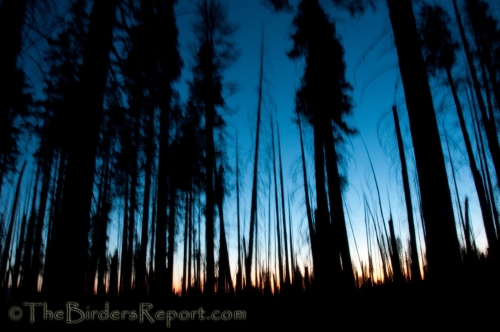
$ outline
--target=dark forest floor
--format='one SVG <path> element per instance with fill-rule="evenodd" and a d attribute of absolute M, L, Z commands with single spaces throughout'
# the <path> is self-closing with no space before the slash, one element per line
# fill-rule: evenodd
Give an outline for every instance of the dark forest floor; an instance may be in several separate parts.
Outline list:
<path fill-rule="evenodd" d="M 384 285 L 342 292 L 335 295 L 298 293 L 272 297 L 244 294 L 237 298 L 193 299 L 175 298 L 163 301 L 159 300 L 151 301 L 147 299 L 114 300 L 93 298 L 86 302 L 53 302 L 49 299 L 37 298 L 11 300 L 1 308 L 1 331 L 50 330 L 66 331 L 77 330 L 84 331 L 113 329 L 138 331 L 151 330 L 169 330 L 173 331 L 203 329 L 219 331 L 252 330 L 290 329 L 325 330 L 358 330 L 366 328 L 382 328 L 388 330 L 397 330 L 436 327 L 442 329 L 486 326 L 497 328 L 500 311 L 500 287 L 490 279 L 483 282 L 463 283 L 444 287 L 423 282 L 418 285 Z M 47 308 L 54 316 L 59 309 L 64 320 L 58 321 L 49 314 L 44 321 L 42 302 L 46 302 Z M 86 311 L 88 305 L 88 310 L 97 310 L 94 320 L 89 316 L 78 322 L 82 316 L 78 310 Z M 14 318 L 19 316 L 19 307 L 23 315 L 17 322 L 9 317 L 9 312 Z M 34 322 L 30 323 L 30 305 L 34 310 Z M 168 320 L 161 316 L 164 311 L 173 318 Z M 114 320 L 110 317 L 114 310 L 118 312 Z M 107 301 L 109 314 L 103 313 Z M 143 322 L 139 323 L 139 315 L 142 311 Z M 244 315 L 237 320 L 235 314 L 241 315 L 244 311 Z M 135 310 L 137 317 L 129 314 Z M 171 324 L 167 328 L 167 320 Z M 71 316 L 68 320 L 68 311 Z M 98 313 L 102 315 L 99 320 Z"/>

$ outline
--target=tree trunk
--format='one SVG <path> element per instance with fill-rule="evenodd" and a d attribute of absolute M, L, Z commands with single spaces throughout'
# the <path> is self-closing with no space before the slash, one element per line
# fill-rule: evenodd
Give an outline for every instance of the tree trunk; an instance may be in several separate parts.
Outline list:
<path fill-rule="evenodd" d="M 15 131 L 14 122 L 17 109 L 12 111 L 11 106 L 18 102 L 12 99 L 19 97 L 19 84 L 14 82 L 19 82 L 16 62 L 22 46 L 22 30 L 25 19 L 25 14 L 28 4 L 28 0 L 5 0 L 1 3 L 0 10 L 0 45 L 2 45 L 2 60 L 0 63 L 0 193 L 5 173 L 14 165 L 17 158 L 17 143 L 15 137 Z"/>
<path fill-rule="evenodd" d="M 413 215 L 413 210 L 411 198 L 411 193 L 410 189 L 404 148 L 396 106 L 393 106 L 392 110 L 395 124 L 397 140 L 401 166 L 402 178 L 406 205 L 406 209 L 408 221 L 410 239 L 411 257 L 411 276 L 412 281 L 421 281 L 420 265 L 419 263 L 416 239 L 415 227 Z"/>
<path fill-rule="evenodd" d="M 216 192 L 219 216 L 220 225 L 219 230 L 220 231 L 219 236 L 219 273 L 218 290 L 218 294 L 222 295 L 225 294 L 234 295 L 234 289 L 233 284 L 231 278 L 231 274 L 227 244 L 225 230 L 223 212 L 223 204 L 224 190 L 222 181 L 223 177 L 223 171 L 222 167 L 219 167 L 219 171 L 217 175 Z"/>
<path fill-rule="evenodd" d="M 99 229 L 98 248 L 98 264 L 97 287 L 97 296 L 103 297 L 106 293 L 105 285 L 107 268 L 108 268 L 107 255 L 107 231 L 109 214 L 111 209 L 110 192 L 110 183 L 109 160 L 105 160 L 105 168 L 103 178 L 104 186 L 102 204 L 99 213 L 98 225 Z"/>
<path fill-rule="evenodd" d="M 88 238 L 91 201 L 94 178 L 96 151 L 102 117 L 102 105 L 107 76 L 109 57 L 109 50 L 112 44 L 112 33 L 118 0 L 111 0 L 103 2 L 95 2 L 90 16 L 89 33 L 83 56 L 82 74 L 76 91 L 72 91 L 71 104 L 75 114 L 72 125 L 71 149 L 68 153 L 68 162 L 61 208 L 61 217 L 54 223 L 52 233 L 54 247 L 47 259 L 45 280 L 47 293 L 61 299 L 70 297 L 77 298 L 85 294 L 86 285 L 85 280 L 86 264 L 81 264 L 88 259 Z"/>
<path fill-rule="evenodd" d="M 238 252 L 237 250 L 238 258 L 237 268 L 236 283 L 236 292 L 240 293 L 243 287 L 243 282 L 242 278 L 243 276 L 241 256 L 241 245 L 240 241 L 241 237 L 240 222 L 240 211 L 239 188 L 239 167 L 238 160 L 239 162 L 238 153 L 238 146 L 237 135 L 236 138 L 236 193 L 237 215 L 237 234 Z"/>
<path fill-rule="evenodd" d="M 401 268 L 401 264 L 399 255 L 399 251 L 397 245 L 393 222 L 392 215 L 390 215 L 389 219 L 390 241 L 392 249 L 391 262 L 393 270 L 393 278 L 394 282 L 398 284 L 403 284 L 404 280 Z"/>
<path fill-rule="evenodd" d="M 13 273 L 13 277 L 12 284 L 11 288 L 13 293 L 17 292 L 19 285 L 20 280 L 19 278 L 22 256 L 25 237 L 27 220 L 27 216 L 25 212 L 22 219 L 20 233 L 16 252 L 15 263 Z"/>
<path fill-rule="evenodd" d="M 484 187 L 483 180 L 477 167 L 469 136 L 467 131 L 466 124 L 458 95 L 451 72 L 451 68 L 447 67 L 446 70 L 448 82 L 452 91 L 461 129 L 464 140 L 469 161 L 469 163 L 480 205 L 487 239 L 489 247 L 490 253 L 497 252 L 498 241 L 496 236 L 494 222 L 490 207 L 487 200 L 486 192 Z"/>
<path fill-rule="evenodd" d="M 276 162 L 274 140 L 274 124 L 271 120 L 272 149 L 272 153 L 274 173 L 274 185 L 275 197 L 276 219 L 276 228 L 277 246 L 278 265 L 279 279 L 279 283 L 280 291 L 283 287 L 284 281 L 283 262 L 281 244 L 281 236 L 279 223 L 280 223 L 279 213 L 278 192 L 277 180 L 276 167 Z"/>
<path fill-rule="evenodd" d="M 342 190 L 340 180 L 340 175 L 338 167 L 338 160 L 333 133 L 332 125 L 330 121 L 326 120 L 323 125 L 325 136 L 325 151 L 328 187 L 328 194 L 330 206 L 331 227 L 331 234 L 334 243 L 339 246 L 333 248 L 334 252 L 334 260 L 340 253 L 342 268 L 343 282 L 349 287 L 354 286 L 354 277 L 349 245 L 345 218 L 343 206 Z"/>
<path fill-rule="evenodd" d="M 263 48 L 264 39 L 262 35 L 261 44 L 260 64 L 258 96 L 257 115 L 255 150 L 253 170 L 252 195 L 251 200 L 250 230 L 248 256 L 245 261 L 246 277 L 247 281 L 246 286 L 251 288 L 251 277 L 252 261 L 254 241 L 254 233 L 256 228 L 257 208 L 257 198 L 258 166 L 258 161 L 260 137 L 261 114 L 263 87 L 263 64 L 264 46 Z"/>
<path fill-rule="evenodd" d="M 284 241 L 285 261 L 285 285 L 290 285 L 290 268 L 289 264 L 288 243 L 286 225 L 285 201 L 284 196 L 283 172 L 282 165 L 281 150 L 279 128 L 277 125 L 278 143 L 278 151 L 280 167 L 280 178 L 281 200 L 282 210 L 283 232 Z"/>
<path fill-rule="evenodd" d="M 192 267 L 193 245 L 194 241 L 193 234 L 194 210 L 194 204 L 193 193 L 191 192 L 189 193 L 190 211 L 190 215 L 188 221 L 189 222 L 188 235 L 189 242 L 188 249 L 188 263 L 187 286 L 187 290 L 189 294 L 189 291 L 192 287 Z"/>
<path fill-rule="evenodd" d="M 135 245 L 134 244 L 134 238 L 136 233 L 135 218 L 135 213 L 137 209 L 137 200 L 136 196 L 137 186 L 137 164 L 134 159 L 132 159 L 131 172 L 131 180 L 130 197 L 129 214 L 128 249 L 127 251 L 128 255 L 127 269 L 129 270 L 130 286 L 132 290 L 136 287 L 131 283 L 135 280 L 134 275 L 134 271 L 133 264 L 135 255 L 134 250 Z M 137 153 L 134 150 L 133 154 Z"/>
<path fill-rule="evenodd" d="M 123 221 L 122 236 L 122 240 L 121 263 L 120 286 L 120 296 L 129 295 L 130 287 L 130 272 L 128 264 L 129 261 L 128 256 L 132 254 L 128 252 L 129 248 L 128 244 L 129 238 L 128 231 L 129 233 L 129 197 L 128 176 L 126 176 L 125 181 L 126 185 L 125 192 L 125 201 L 123 213 L 124 213 Z"/>
<path fill-rule="evenodd" d="M 37 218 L 36 202 L 38 197 L 38 188 L 39 176 L 41 172 L 41 167 L 38 167 L 35 182 L 35 186 L 33 195 L 32 199 L 32 203 L 30 217 L 28 223 L 28 227 L 27 232 L 26 239 L 23 251 L 23 259 L 22 263 L 23 275 L 22 287 L 24 293 L 36 293 L 36 289 L 34 286 L 30 291 L 28 286 L 26 285 L 30 285 L 30 279 L 33 272 L 32 268 L 33 262 L 33 250 L 35 235 L 35 230 Z"/>
<path fill-rule="evenodd" d="M 204 292 L 208 297 L 213 297 L 215 290 L 215 270 L 214 247 L 214 206 L 215 202 L 214 195 L 214 163 L 215 159 L 214 132 L 213 124 L 215 113 L 214 105 L 208 104 L 206 108 L 205 120 L 206 124 L 206 158 L 205 162 L 206 180 L 206 206 L 205 210 L 206 224 L 205 237 L 206 253 L 206 262 L 207 266 L 206 271 L 207 277 Z"/>
<path fill-rule="evenodd" d="M 157 184 L 156 212 L 157 216 L 156 223 L 155 263 L 154 288 L 154 295 L 160 298 L 166 297 L 168 289 L 166 282 L 166 249 L 167 241 L 166 237 L 167 225 L 167 216 L 168 194 L 169 187 L 168 182 L 168 171 L 169 133 L 170 117 L 169 113 L 171 110 L 170 105 L 165 104 L 160 115 L 159 154 L 159 158 Z"/>
<path fill-rule="evenodd" d="M 307 217 L 311 250 L 313 265 L 313 271 L 315 271 L 318 263 L 317 261 L 318 255 L 316 247 L 316 233 L 313 222 L 310 200 L 309 199 L 309 187 L 307 177 L 307 172 L 305 158 L 303 139 L 301 123 L 300 114 L 297 114 L 298 120 L 301 150 L 301 154 L 304 188 L 304 192 L 306 207 L 306 213 Z"/>
<path fill-rule="evenodd" d="M 425 65 L 422 55 L 411 0 L 387 0 L 399 62 L 400 69 L 406 100 L 415 155 L 422 206 L 427 238 L 427 256 L 430 276 L 437 280 L 444 281 L 457 270 L 460 259 L 460 250 L 454 221 L 453 210 L 443 154 Z"/>
<path fill-rule="evenodd" d="M 148 147 L 145 152 L 146 154 L 146 161 L 144 165 L 145 173 L 144 195 L 143 202 L 142 224 L 141 241 L 141 248 L 139 254 L 138 263 L 136 267 L 136 289 L 138 294 L 142 295 L 146 295 L 146 273 L 147 265 L 146 263 L 148 239 L 149 223 L 150 195 L 151 189 L 151 171 L 153 160 L 152 142 L 148 141 L 147 143 Z M 148 124 L 149 134 L 147 139 L 152 141 L 154 128 L 151 120 Z"/>
<path fill-rule="evenodd" d="M 11 212 L 10 220 L 5 242 L 3 246 L 3 250 L 0 263 L 0 287 L 3 287 L 4 291 L 6 291 L 9 283 L 6 283 L 6 274 L 8 270 L 8 262 L 10 259 L 11 252 L 10 252 L 15 220 L 20 193 L 20 188 L 22 179 L 26 165 L 26 160 L 23 164 L 17 183 L 16 190 L 14 194 L 14 200 Z"/>
<path fill-rule="evenodd" d="M 469 66 L 469 70 L 472 77 L 472 81 L 481 115 L 483 126 L 486 134 L 488 145 L 497 177 L 497 184 L 500 178 L 500 146 L 496 131 L 494 118 L 488 118 L 486 107 L 482 94 L 480 85 L 474 65 L 469 43 L 466 37 L 464 29 L 457 5 L 455 0 L 453 0 L 453 4 L 456 17 L 467 61 Z"/>
<path fill-rule="evenodd" d="M 173 274 L 174 264 L 175 235 L 176 221 L 177 194 L 176 190 L 172 185 L 170 195 L 169 213 L 168 226 L 168 252 L 167 256 L 168 266 L 166 280 L 167 294 L 174 294 Z"/>

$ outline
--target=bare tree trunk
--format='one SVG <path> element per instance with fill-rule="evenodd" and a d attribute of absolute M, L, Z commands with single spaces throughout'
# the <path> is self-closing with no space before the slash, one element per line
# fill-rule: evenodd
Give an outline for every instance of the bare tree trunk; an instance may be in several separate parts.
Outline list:
<path fill-rule="evenodd" d="M 128 174 L 125 180 L 126 184 L 125 193 L 125 201 L 122 234 L 122 241 L 121 262 L 120 285 L 120 296 L 129 295 L 130 287 L 130 272 L 128 266 L 128 257 L 129 253 L 128 250 L 129 247 L 127 243 L 129 239 L 129 234 L 128 236 L 129 228 L 129 195 L 128 178 Z"/>
<path fill-rule="evenodd" d="M 390 238 L 392 250 L 391 261 L 393 270 L 393 274 L 394 282 L 400 284 L 404 282 L 404 279 L 401 268 L 401 264 L 398 247 L 397 246 L 396 236 L 395 234 L 392 216 L 390 214 L 389 221 Z"/>
<path fill-rule="evenodd" d="M 427 255 L 430 274 L 434 279 L 442 281 L 449 280 L 448 276 L 458 269 L 460 258 L 460 250 L 454 221 L 453 210 L 443 154 L 425 64 L 423 59 L 412 6 L 412 0 L 387 0 L 398 56 L 400 69 L 406 100 L 415 155 L 427 240 Z"/>
<path fill-rule="evenodd" d="M 168 264 L 166 280 L 167 294 L 174 294 L 173 276 L 174 262 L 175 237 L 176 219 L 177 195 L 177 191 L 172 185 L 170 195 L 169 213 L 168 228 L 168 252 L 167 256 Z"/>
<path fill-rule="evenodd" d="M 495 118 L 493 112 L 491 93 L 492 92 L 496 100 L 497 108 L 500 107 L 500 88 L 498 83 L 497 74 L 494 69 L 494 65 L 492 63 L 492 54 L 494 57 L 493 42 L 481 34 L 480 25 L 484 24 L 485 25 L 489 23 L 488 16 L 486 12 L 481 13 L 481 15 L 475 15 L 477 10 L 482 10 L 478 8 L 481 4 L 476 0 L 471 1 L 466 1 L 466 11 L 468 10 L 469 17 L 477 49 L 477 53 L 482 67 L 483 85 L 487 96 L 486 96 L 488 103 L 490 121 L 493 121 L 492 126 L 496 128 Z"/>
<path fill-rule="evenodd" d="M 26 165 L 26 160 L 23 164 L 17 183 L 16 190 L 14 194 L 14 201 L 12 207 L 10 219 L 5 243 L 3 246 L 3 250 L 1 259 L 0 272 L 0 287 L 4 287 L 3 288 L 5 292 L 9 284 L 5 282 L 7 278 L 6 277 L 8 262 L 10 258 L 11 253 L 10 252 L 14 226 L 17 211 L 17 207 L 19 200 L 21 183 Z"/>
<path fill-rule="evenodd" d="M 105 168 L 103 178 L 104 185 L 102 204 L 99 213 L 99 219 L 98 258 L 97 291 L 97 295 L 101 297 L 105 296 L 106 292 L 106 277 L 108 268 L 107 255 L 107 231 L 109 215 L 111 209 L 110 186 L 110 179 L 109 160 L 105 160 Z"/>
<path fill-rule="evenodd" d="M 46 257 L 51 255 L 54 245 L 52 239 L 52 231 L 54 223 L 58 223 L 61 216 L 61 207 L 62 195 L 64 188 L 64 175 L 66 172 L 67 157 L 66 153 L 60 151 L 57 170 L 57 180 L 53 183 L 51 192 L 50 215 L 48 221 L 48 228 L 45 253 Z M 41 213 L 42 209 L 40 207 L 38 215 L 37 227 L 35 235 L 35 244 L 33 256 L 34 260 L 33 268 L 34 284 L 36 290 L 38 287 L 38 276 L 41 274 L 43 269 L 43 274 L 44 280 L 47 273 L 47 268 L 43 268 L 42 253 L 42 245 L 43 241 L 42 237 L 44 216 Z M 45 281 L 42 285 L 42 290 L 44 293 L 47 287 Z M 47 265 L 47 259 L 45 259 L 45 265 Z M 42 194 L 43 192 L 43 184 L 42 186 Z"/>
<path fill-rule="evenodd" d="M 406 161 L 403 142 L 399 123 L 399 119 L 396 106 L 393 106 L 392 110 L 395 124 L 401 167 L 403 186 L 405 198 L 410 238 L 411 258 L 411 269 L 412 281 L 421 281 L 420 265 L 419 263 L 416 239 L 415 227 L 413 215 L 413 207 L 411 199 L 411 193 L 409 183 Z"/>
<path fill-rule="evenodd" d="M 201 213 L 199 213 L 198 220 L 198 238 L 196 258 L 197 268 L 196 270 L 197 274 L 197 278 L 196 287 L 198 291 L 201 291 L 201 284 L 202 286 L 201 278 L 202 280 L 201 273 Z M 201 206 L 200 199 L 199 198 L 198 205 L 200 208 Z"/>
<path fill-rule="evenodd" d="M 219 216 L 220 225 L 219 230 L 219 269 L 218 292 L 221 295 L 229 293 L 229 295 L 234 295 L 234 289 L 233 284 L 231 278 L 231 273 L 230 269 L 229 256 L 227 246 L 224 222 L 223 211 L 223 200 L 224 194 L 223 189 L 223 171 L 222 167 L 219 167 L 216 182 L 216 192 Z"/>
<path fill-rule="evenodd" d="M 95 281 L 97 273 L 98 261 L 98 253 L 100 230 L 101 223 L 100 222 L 100 216 L 103 198 L 104 185 L 103 176 L 103 172 L 101 172 L 101 177 L 99 185 L 98 194 L 98 198 L 96 206 L 96 210 L 94 214 L 91 219 L 91 233 L 90 254 L 88 266 L 87 271 L 87 293 L 90 295 L 94 295 L 94 289 Z"/>
<path fill-rule="evenodd" d="M 168 184 L 168 165 L 169 135 L 170 117 L 169 112 L 171 111 L 170 106 L 165 104 L 160 115 L 159 153 L 159 158 L 157 182 L 156 211 L 156 224 L 155 257 L 154 294 L 160 298 L 166 297 L 168 289 L 166 282 L 166 249 L 167 241 L 166 237 L 167 225 L 167 216 L 168 194 L 169 187 Z"/>
<path fill-rule="evenodd" d="M 193 233 L 194 211 L 194 204 L 193 193 L 191 192 L 189 193 L 190 209 L 189 225 L 188 232 L 189 232 L 188 236 L 189 240 L 188 253 L 188 266 L 187 285 L 188 293 L 189 295 L 189 291 L 192 287 L 192 264 L 193 248 L 194 240 Z"/>
<path fill-rule="evenodd" d="M 204 292 L 208 297 L 214 297 L 215 288 L 215 270 L 214 247 L 214 207 L 215 203 L 214 194 L 214 178 L 215 168 L 214 164 L 215 158 L 214 133 L 214 124 L 213 124 L 215 113 L 214 105 L 206 105 L 205 121 L 206 125 L 205 133 L 206 137 L 206 158 L 205 162 L 206 180 L 206 205 L 205 212 L 206 222 L 205 241 L 206 249 L 207 277 Z"/>
<path fill-rule="evenodd" d="M 476 164 L 469 136 L 467 130 L 466 125 L 458 95 L 453 78 L 451 74 L 451 68 L 447 67 L 446 70 L 448 80 L 453 96 L 457 112 L 462 133 L 466 147 L 469 163 L 480 205 L 487 239 L 489 247 L 490 253 L 496 253 L 497 251 L 498 241 L 496 235 L 493 217 L 491 211 L 490 207 L 487 201 L 487 197 L 482 178 Z"/>
<path fill-rule="evenodd" d="M 453 181 L 455 192 L 456 199 L 458 207 L 459 216 L 462 223 L 463 234 L 465 235 L 466 231 L 465 230 L 465 221 L 459 196 L 457 183 L 453 166 L 451 168 L 451 173 Z M 445 130 L 445 140 L 447 148 L 448 154 L 450 160 L 450 164 L 453 165 L 453 159 L 452 161 L 451 151 L 449 146 L 448 137 Z M 466 247 L 469 248 L 469 246 Z"/>
<path fill-rule="evenodd" d="M 324 125 L 325 140 L 325 150 L 326 164 L 328 183 L 328 194 L 330 206 L 331 230 L 331 235 L 338 247 L 333 248 L 334 260 L 339 253 L 341 258 L 343 281 L 348 287 L 354 286 L 354 277 L 345 218 L 343 207 L 342 190 L 340 180 L 340 175 L 338 167 L 338 158 L 336 150 L 331 121 L 325 121 Z"/>
<path fill-rule="evenodd" d="M 260 135 L 261 115 L 263 87 L 263 62 L 264 46 L 263 48 L 264 39 L 262 35 L 261 44 L 260 66 L 259 77 L 258 103 L 257 108 L 257 116 L 255 150 L 253 170 L 252 195 L 251 204 L 250 227 L 248 257 L 245 258 L 246 279 L 246 286 L 251 288 L 251 274 L 254 239 L 254 233 L 256 228 L 257 208 L 258 162 Z"/>
<path fill-rule="evenodd" d="M 241 240 L 240 219 L 240 211 L 239 188 L 239 169 L 238 146 L 238 141 L 236 135 L 236 193 L 237 215 L 237 229 L 238 257 L 236 281 L 236 292 L 239 293 L 243 288 L 243 280 L 242 262 L 241 258 L 242 256 L 240 238 Z"/>
<path fill-rule="evenodd" d="M 108 295 L 110 298 L 115 299 L 118 297 L 118 276 L 119 266 L 118 249 L 116 249 L 115 252 L 111 258 L 110 267 L 110 277 Z"/>
<path fill-rule="evenodd" d="M 276 164 L 275 150 L 274 141 L 274 124 L 271 119 L 272 152 L 274 173 L 274 185 L 275 197 L 276 219 L 276 233 L 278 249 L 277 250 L 278 260 L 278 264 L 279 280 L 280 290 L 283 290 L 284 280 L 283 263 L 281 243 L 281 236 L 279 224 L 280 222 L 279 210 L 278 191 L 277 181 Z"/>
<path fill-rule="evenodd" d="M 281 197 L 282 212 L 283 230 L 284 243 L 285 257 L 285 285 L 290 285 L 291 281 L 290 280 L 290 268 L 289 264 L 288 243 L 286 225 L 286 221 L 285 204 L 284 195 L 283 172 L 282 166 L 281 149 L 280 138 L 278 125 L 277 124 L 278 144 L 278 151 L 280 167 L 280 175 Z"/>
<path fill-rule="evenodd" d="M 303 175 L 305 203 L 306 203 L 306 210 L 308 225 L 312 257 L 313 265 L 313 270 L 314 272 L 318 263 L 317 261 L 318 255 L 316 247 L 316 233 L 313 222 L 310 202 L 309 197 L 309 190 L 307 176 L 307 172 L 305 158 L 303 139 L 301 123 L 300 114 L 297 114 L 298 120 L 301 150 L 302 165 Z"/>
<path fill-rule="evenodd" d="M 184 227 L 183 260 L 183 268 L 182 287 L 181 294 L 184 299 L 186 297 L 187 283 L 187 244 L 189 240 L 188 237 L 188 226 L 190 217 L 189 214 L 190 209 L 189 202 L 189 195 L 187 191 L 185 194 L 185 223 Z"/>
<path fill-rule="evenodd" d="M 292 278 L 293 278 L 291 281 L 292 285 L 294 283 L 295 271 L 296 266 L 295 268 L 294 254 L 292 236 L 292 219 L 291 215 L 290 198 L 288 200 L 288 204 L 289 224 L 289 232 L 290 250 L 291 268 Z"/>
<path fill-rule="evenodd" d="M 15 264 L 13 269 L 12 292 L 14 293 L 18 291 L 19 285 L 20 280 L 19 279 L 20 270 L 24 243 L 25 239 L 26 227 L 27 221 L 27 217 L 26 213 L 24 213 L 21 224 L 19 237 L 17 245 L 16 255 L 15 260 Z"/>
<path fill-rule="evenodd" d="M 29 287 L 33 272 L 32 268 L 33 260 L 33 250 L 35 235 L 35 230 L 37 218 L 37 214 L 36 203 L 38 195 L 38 188 L 39 176 L 41 172 L 41 167 L 38 167 L 35 182 L 35 186 L 32 198 L 32 201 L 30 217 L 28 222 L 28 226 L 25 243 L 23 251 L 23 259 L 22 263 L 23 275 L 21 288 L 22 287 L 24 293 L 36 293 L 36 289 L 34 286 L 30 291 Z"/>

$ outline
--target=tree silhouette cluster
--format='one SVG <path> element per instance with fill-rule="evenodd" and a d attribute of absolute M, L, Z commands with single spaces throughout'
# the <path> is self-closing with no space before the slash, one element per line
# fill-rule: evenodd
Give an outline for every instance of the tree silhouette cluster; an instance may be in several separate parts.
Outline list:
<path fill-rule="evenodd" d="M 295 9 L 289 1 L 263 0 L 278 15 L 295 11 L 290 36 L 293 45 L 286 53 L 291 60 L 304 60 L 303 74 L 295 96 L 296 122 L 298 126 L 311 267 L 298 262 L 290 210 L 287 217 L 279 128 L 276 150 L 274 131 L 278 125 L 271 119 L 272 165 L 269 169 L 269 220 L 259 221 L 258 189 L 263 172 L 259 165 L 263 126 L 264 41 L 261 50 L 251 204 L 248 229 L 240 225 L 239 172 L 237 151 L 236 167 L 229 165 L 225 116 L 227 84 L 223 75 L 240 56 L 227 6 L 219 0 L 199 0 L 195 5 L 193 58 L 187 102 L 181 102 L 175 87 L 185 63 L 180 54 L 174 0 L 145 0 L 71 1 L 68 18 L 50 38 L 43 62 L 47 69 L 40 101 L 32 97 L 21 62 L 24 20 L 34 1 L 5 0 L 0 3 L 0 43 L 5 53 L 0 64 L 0 195 L 12 195 L 12 204 L 0 210 L 0 281 L 2 300 L 36 295 L 49 296 L 62 301 L 68 298 L 170 298 L 177 293 L 185 298 L 220 297 L 327 294 L 371 288 L 375 283 L 420 285 L 424 279 L 440 286 L 449 282 L 450 276 L 472 275 L 476 271 L 498 273 L 500 226 L 497 203 L 500 156 L 497 125 L 500 100 L 500 24 L 485 0 L 453 1 L 454 17 L 442 7 L 424 2 L 416 16 L 412 0 L 386 0 L 407 107 L 419 193 L 411 193 L 407 163 L 411 158 L 404 146 L 397 107 L 393 112 L 409 230 L 408 248 L 396 234 L 393 217 L 385 218 L 375 177 L 381 219 L 365 198 L 368 262 L 361 261 L 356 242 L 349 241 L 349 219 L 342 195 L 347 179 L 340 169 L 342 144 L 357 132 L 348 122 L 354 110 L 353 88 L 346 78 L 345 51 L 326 4 L 360 15 L 376 1 L 301 0 Z M 478 252 L 468 212 L 468 198 L 459 197 L 454 172 L 450 182 L 429 80 L 443 74 L 454 105 L 481 212 L 488 252 Z M 225 199 L 236 181 L 237 236 L 230 239 L 224 215 Z M 20 154 L 22 136 L 31 134 L 24 124 L 29 116 L 36 118 L 37 149 L 32 157 Z M 306 126 L 312 131 L 313 185 L 309 185 L 304 138 Z M 424 243 L 419 245 L 413 205 L 420 209 Z M 237 242 L 237 266 L 230 266 L 230 241 Z M 20 195 L 28 172 L 32 172 L 27 195 Z M 6 175 L 16 175 L 17 181 L 10 194 Z M 110 250 L 110 234 L 115 234 L 116 250 Z M 359 269 L 352 251 L 354 246 L 358 255 Z M 264 250 L 256 244 L 268 240 Z M 110 221 L 118 220 L 114 233 Z M 380 266 L 374 266 L 375 257 L 380 257 Z M 25 167 L 30 157 L 34 167 Z M 275 212 L 271 210 L 273 189 Z M 463 52 L 465 63 L 458 61 Z"/>

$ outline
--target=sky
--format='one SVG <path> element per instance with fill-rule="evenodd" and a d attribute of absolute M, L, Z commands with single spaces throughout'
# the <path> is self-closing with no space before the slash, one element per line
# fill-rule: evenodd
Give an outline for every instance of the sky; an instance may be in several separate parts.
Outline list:
<path fill-rule="evenodd" d="M 237 248 L 236 231 L 236 190 L 234 180 L 236 148 L 239 154 L 241 197 L 240 218 L 246 225 L 243 234 L 248 240 L 248 226 L 250 213 L 252 170 L 257 109 L 261 38 L 264 34 L 264 72 L 265 78 L 261 141 L 259 156 L 259 235 L 266 234 L 268 215 L 268 196 L 274 184 L 269 182 L 269 172 L 272 166 L 270 127 L 271 116 L 279 124 L 286 195 L 290 197 L 294 247 L 300 267 L 311 265 L 309 248 L 307 242 L 307 228 L 300 157 L 300 145 L 298 127 L 293 121 L 295 92 L 300 85 L 304 61 L 290 61 L 285 53 L 291 49 L 292 20 L 295 12 L 275 14 L 258 0 L 227 0 L 229 20 L 238 25 L 233 39 L 240 52 L 239 59 L 222 73 L 226 83 L 236 83 L 237 92 L 225 96 L 227 111 L 223 113 L 227 126 L 226 150 L 228 163 L 233 169 L 226 179 L 230 189 L 225 200 L 225 216 L 231 267 L 234 275 L 236 271 Z M 414 159 L 396 53 L 387 9 L 384 1 L 379 1 L 377 11 L 369 10 L 364 14 L 354 18 L 330 5 L 325 8 L 345 49 L 346 77 L 353 88 L 352 95 L 354 107 L 352 116 L 345 120 L 359 133 L 347 139 L 341 150 L 343 158 L 341 169 L 348 182 L 344 192 L 345 209 L 353 228 L 348 227 L 352 259 L 358 264 L 355 240 L 361 259 L 366 262 L 367 256 L 363 193 L 367 195 L 372 211 L 379 213 L 374 180 L 369 164 L 367 150 L 371 157 L 380 190 L 383 213 L 387 222 L 391 210 L 395 225 L 395 231 L 406 249 L 409 238 L 400 167 L 391 108 L 395 103 L 398 108 L 413 195 L 414 215 L 417 221 L 417 231 L 422 242 L 422 235 L 415 184 Z M 479 248 L 484 251 L 486 244 L 477 198 L 464 152 L 464 148 L 449 90 L 435 80 L 430 81 L 443 143 L 445 127 L 449 139 L 458 183 L 458 191 L 463 204 L 465 196 L 469 197 L 473 228 Z M 187 85 L 194 62 L 192 48 L 193 38 L 192 23 L 195 18 L 195 0 L 179 0 L 176 7 L 180 51 L 184 62 L 182 77 L 176 85 L 182 103 L 188 99 Z M 310 188 L 314 188 L 312 129 L 305 126 L 305 145 Z M 28 73 L 33 82 L 40 81 L 42 76 L 36 66 L 26 58 Z M 35 39 L 30 50 L 36 56 L 42 48 Z M 177 262 L 182 260 L 182 246 L 178 243 Z M 436 2 L 449 7 L 452 0 L 440 0 Z M 110 236 L 110 251 L 116 246 L 116 241 Z M 110 228 L 116 233 L 119 219 Z M 180 278 L 181 268 L 176 268 L 175 277 Z M 260 250 L 264 250 L 265 239 L 261 238 Z M 463 69 L 458 66 L 455 74 L 460 76 Z M 500 4 L 493 7 L 497 15 L 500 10 Z M 291 0 L 291 5 L 295 8 L 299 0 Z M 274 203 L 272 203 L 272 219 L 274 223 Z M 451 178 L 450 163 L 447 177 Z M 445 160 L 450 160 L 445 149 Z M 418 4 L 414 6 L 418 12 Z"/>

